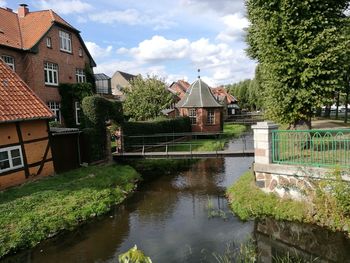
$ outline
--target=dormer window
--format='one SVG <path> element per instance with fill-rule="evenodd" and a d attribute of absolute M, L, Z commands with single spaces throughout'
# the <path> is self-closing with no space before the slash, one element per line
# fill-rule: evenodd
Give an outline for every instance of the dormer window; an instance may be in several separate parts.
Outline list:
<path fill-rule="evenodd" d="M 52 42 L 51 37 L 47 37 L 46 40 L 46 44 L 48 48 L 52 48 Z"/>
<path fill-rule="evenodd" d="M 71 35 L 71 34 L 68 33 L 63 31 L 59 31 L 60 45 L 60 50 L 63 51 L 67 52 L 72 53 Z"/>
<path fill-rule="evenodd" d="M 14 72 L 15 70 L 15 61 L 14 57 L 6 55 L 2 55 L 1 58 Z"/>

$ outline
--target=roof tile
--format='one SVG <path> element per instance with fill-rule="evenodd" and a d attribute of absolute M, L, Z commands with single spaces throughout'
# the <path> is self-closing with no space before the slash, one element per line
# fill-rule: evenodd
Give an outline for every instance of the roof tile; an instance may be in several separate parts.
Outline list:
<path fill-rule="evenodd" d="M 9 122 L 21 120 L 38 119 L 48 119 L 53 117 L 53 114 L 50 110 L 34 93 L 16 73 L 1 60 L 0 61 L 0 122 Z"/>

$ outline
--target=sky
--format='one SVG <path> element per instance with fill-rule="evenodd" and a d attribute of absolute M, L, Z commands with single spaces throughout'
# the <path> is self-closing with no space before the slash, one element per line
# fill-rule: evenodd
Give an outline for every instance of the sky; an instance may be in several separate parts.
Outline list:
<path fill-rule="evenodd" d="M 234 83 L 254 76 L 255 67 L 256 63 L 247 57 L 245 53 L 246 45 L 245 40 L 245 28 L 250 25 L 245 15 L 245 9 L 244 0 L 149 0 L 145 1 L 137 0 L 101 0 L 97 1 L 83 0 L 23 0 L 19 2 L 15 0 L 0 0 L 0 6 L 5 6 L 17 10 L 18 3 L 26 3 L 31 11 L 46 9 L 52 9 L 72 25 L 80 31 L 85 43 L 97 64 L 94 73 L 104 73 L 110 76 L 117 70 L 133 74 L 156 75 L 162 78 L 168 83 L 181 79 L 191 82 L 195 81 L 198 75 L 197 69 L 201 70 L 201 78 L 211 86 Z"/>

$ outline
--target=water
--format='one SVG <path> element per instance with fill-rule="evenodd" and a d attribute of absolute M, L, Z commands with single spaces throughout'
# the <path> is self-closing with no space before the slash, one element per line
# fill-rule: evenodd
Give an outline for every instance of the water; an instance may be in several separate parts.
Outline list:
<path fill-rule="evenodd" d="M 341 233 L 333 233 L 317 227 L 311 226 L 280 222 L 269 220 L 242 222 L 229 211 L 224 195 L 226 187 L 230 185 L 251 166 L 253 158 L 227 158 L 202 160 L 195 164 L 187 171 L 169 175 L 165 175 L 144 183 L 132 197 L 105 216 L 92 221 L 76 230 L 44 242 L 33 249 L 5 259 L 4 262 L 29 262 L 33 263 L 60 262 L 118 262 L 118 255 L 128 250 L 136 244 L 146 255 L 151 257 L 153 262 L 216 262 L 212 253 L 222 254 L 229 244 L 233 249 L 253 237 L 261 262 L 272 262 L 273 257 L 290 253 L 306 258 L 312 258 L 325 259 L 319 262 L 348 262 L 350 256 L 348 250 L 350 243 Z M 227 219 L 220 217 L 210 218 L 208 214 L 208 207 L 209 199 L 215 210 L 220 209 L 224 212 Z M 238 144 L 231 144 L 230 147 L 242 147 Z"/>

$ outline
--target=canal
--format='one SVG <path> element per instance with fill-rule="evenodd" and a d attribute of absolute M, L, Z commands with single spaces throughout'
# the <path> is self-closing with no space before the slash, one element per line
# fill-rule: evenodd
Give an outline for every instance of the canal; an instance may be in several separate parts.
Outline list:
<path fill-rule="evenodd" d="M 287 255 L 292 255 L 298 258 L 304 258 L 313 262 L 350 262 L 350 241 L 341 233 L 334 233 L 318 227 L 291 223 L 279 222 L 269 219 L 258 221 L 242 222 L 229 211 L 225 195 L 225 189 L 237 180 L 239 176 L 249 169 L 253 162 L 253 158 L 202 159 L 184 171 L 151 179 L 141 184 L 136 193 L 120 206 L 115 208 L 109 213 L 82 226 L 78 229 L 43 242 L 35 248 L 4 259 L 4 262 L 52 263 L 59 262 L 118 262 L 118 255 L 128 250 L 136 244 L 147 255 L 151 257 L 153 262 L 220 262 L 216 259 L 233 253 L 238 250 L 241 244 L 252 242 L 254 249 L 259 256 L 259 262 L 276 262 L 278 258 Z M 231 143 L 230 147 L 236 146 Z"/>

